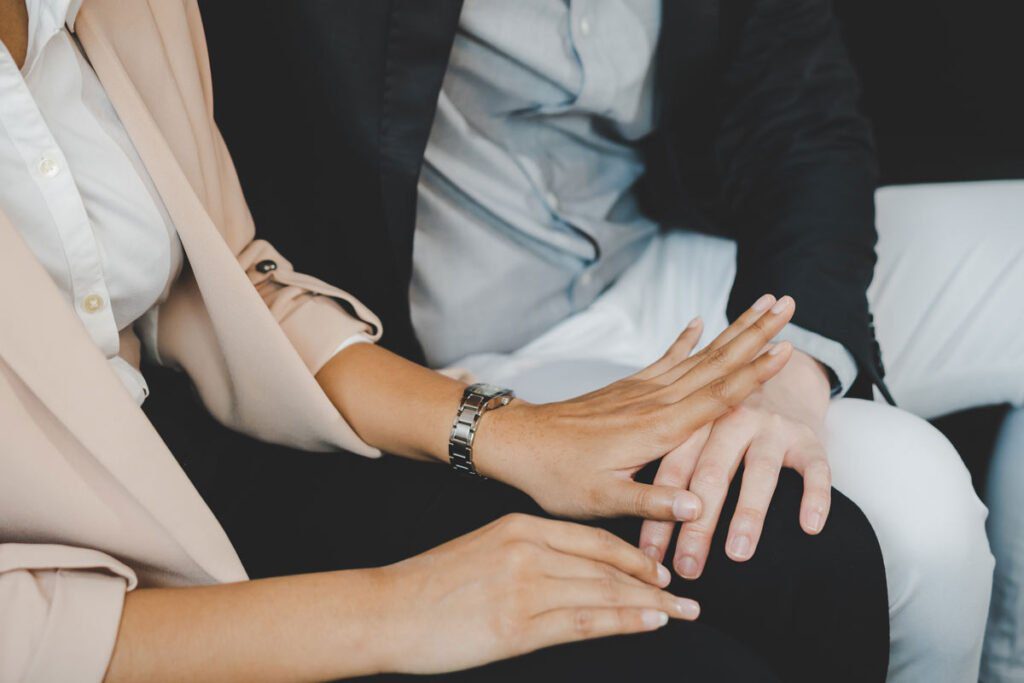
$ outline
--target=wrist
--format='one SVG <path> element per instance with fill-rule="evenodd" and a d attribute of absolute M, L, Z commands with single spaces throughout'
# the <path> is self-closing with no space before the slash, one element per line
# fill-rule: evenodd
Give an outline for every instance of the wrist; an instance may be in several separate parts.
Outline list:
<path fill-rule="evenodd" d="M 518 488 L 514 471 L 516 464 L 521 464 L 522 458 L 517 456 L 529 449 L 523 447 L 523 440 L 534 421 L 535 405 L 516 397 L 507 405 L 498 410 L 490 410 L 483 415 L 474 441 L 473 458 L 476 469 L 483 476 L 500 481 Z"/>

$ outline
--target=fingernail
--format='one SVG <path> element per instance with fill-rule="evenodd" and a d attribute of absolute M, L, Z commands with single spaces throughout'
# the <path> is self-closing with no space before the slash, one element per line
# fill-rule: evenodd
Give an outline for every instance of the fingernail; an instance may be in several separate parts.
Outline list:
<path fill-rule="evenodd" d="M 662 627 L 667 624 L 669 618 L 667 613 L 661 611 L 649 609 L 644 609 L 641 618 L 645 628 L 654 629 Z"/>
<path fill-rule="evenodd" d="M 691 620 L 695 619 L 699 616 L 700 610 L 699 604 L 692 600 L 686 599 L 679 599 L 676 606 L 677 612 L 681 618 Z"/>
<path fill-rule="evenodd" d="M 775 301 L 775 297 L 770 294 L 765 294 L 756 301 L 752 307 L 752 310 L 759 313 L 762 313 L 768 309 Z"/>
<path fill-rule="evenodd" d="M 642 549 L 643 554 L 651 559 L 658 560 L 658 550 L 655 546 L 649 545 Z"/>
<path fill-rule="evenodd" d="M 731 556 L 742 559 L 749 558 L 752 544 L 750 539 L 747 535 L 741 534 L 736 536 L 730 541 L 729 548 L 729 552 Z"/>
<path fill-rule="evenodd" d="M 658 562 L 657 569 L 657 573 L 659 585 L 663 587 L 669 585 L 671 582 L 671 575 L 669 571 L 665 566 Z"/>
<path fill-rule="evenodd" d="M 695 558 L 688 556 L 684 556 L 677 562 L 677 570 L 682 577 L 687 578 L 696 578 L 698 575 L 698 564 Z"/>
<path fill-rule="evenodd" d="M 810 530 L 815 533 L 820 532 L 823 526 L 824 519 L 823 518 L 823 514 L 819 511 L 815 511 L 810 514 L 808 518 L 807 525 Z"/>
<path fill-rule="evenodd" d="M 672 506 L 673 515 L 678 520 L 685 521 L 695 520 L 699 513 L 698 503 L 691 496 L 679 495 L 674 500 Z"/>
<path fill-rule="evenodd" d="M 777 315 L 783 313 L 789 307 L 791 299 L 788 296 L 781 299 L 772 306 L 771 310 L 772 314 Z"/>
<path fill-rule="evenodd" d="M 773 344 L 769 349 L 767 353 L 770 356 L 775 356 L 783 352 L 787 348 L 785 343 L 780 343 L 778 344 Z"/>
<path fill-rule="evenodd" d="M 701 319 L 699 316 L 694 318 L 687 324 L 686 329 L 692 329 L 697 327 L 701 323 Z"/>

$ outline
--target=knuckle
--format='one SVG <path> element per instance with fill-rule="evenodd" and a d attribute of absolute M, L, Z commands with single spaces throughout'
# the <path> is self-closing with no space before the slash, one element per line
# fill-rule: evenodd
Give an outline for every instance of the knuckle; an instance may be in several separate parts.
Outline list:
<path fill-rule="evenodd" d="M 506 610 L 500 610 L 492 614 L 489 621 L 490 630 L 502 641 L 507 641 L 516 642 L 524 636 L 524 632 L 527 622 L 512 611 Z"/>
<path fill-rule="evenodd" d="M 651 491 L 646 487 L 637 487 L 632 496 L 631 504 L 633 517 L 646 517 L 653 504 Z"/>
<path fill-rule="evenodd" d="M 573 630 L 576 635 L 582 638 L 586 638 L 595 632 L 596 624 L 596 616 L 593 610 L 581 608 L 576 610 L 573 615 Z"/>
<path fill-rule="evenodd" d="M 758 527 L 762 525 L 765 518 L 765 514 L 763 510 L 752 506 L 746 506 L 738 507 L 735 511 L 733 516 L 734 522 L 738 522 L 750 526 Z"/>
<path fill-rule="evenodd" d="M 509 571 L 518 576 L 525 575 L 531 570 L 535 563 L 536 555 L 534 548 L 531 544 L 523 542 L 516 542 L 506 546 L 504 562 Z"/>
<path fill-rule="evenodd" d="M 724 346 L 707 351 L 703 361 L 713 368 L 722 368 L 728 365 L 729 359 L 729 355 Z"/>
<path fill-rule="evenodd" d="M 810 426 L 800 423 L 788 424 L 796 440 L 800 442 L 807 442 L 816 443 L 818 439 L 817 435 Z M 781 421 L 780 429 L 789 422 L 780 416 L 776 416 Z"/>
<path fill-rule="evenodd" d="M 749 459 L 745 465 L 747 475 L 760 479 L 777 479 L 780 473 L 782 461 L 780 452 L 779 456 L 767 457 L 760 457 Z"/>
<path fill-rule="evenodd" d="M 706 463 L 699 466 L 693 476 L 693 483 L 697 488 L 705 490 L 710 489 L 726 489 L 729 485 L 729 475 L 726 469 L 721 465 L 714 463 Z"/>
<path fill-rule="evenodd" d="M 618 543 L 618 538 L 613 534 L 605 529 L 597 528 L 593 528 L 592 536 L 596 546 L 603 551 L 608 552 L 614 550 Z"/>
<path fill-rule="evenodd" d="M 618 581 L 619 573 L 612 566 L 604 565 L 600 570 L 600 574 L 602 575 L 600 580 L 605 581 Z"/>
<path fill-rule="evenodd" d="M 607 578 L 599 580 L 599 587 L 600 593 L 605 603 L 612 605 L 618 604 L 621 600 L 621 593 L 619 589 L 619 583 L 612 579 Z"/>
<path fill-rule="evenodd" d="M 499 527 L 508 535 L 512 537 L 519 537 L 525 534 L 528 526 L 531 524 L 531 519 L 528 515 L 521 513 L 511 513 L 502 517 L 499 521 Z"/>
<path fill-rule="evenodd" d="M 767 342 L 770 338 L 770 332 L 768 328 L 768 324 L 764 316 L 754 320 L 749 329 L 756 338 L 762 342 Z"/>
<path fill-rule="evenodd" d="M 731 386 L 729 381 L 725 378 L 718 378 L 707 384 L 707 394 L 713 400 L 719 403 L 728 404 L 731 394 Z"/>

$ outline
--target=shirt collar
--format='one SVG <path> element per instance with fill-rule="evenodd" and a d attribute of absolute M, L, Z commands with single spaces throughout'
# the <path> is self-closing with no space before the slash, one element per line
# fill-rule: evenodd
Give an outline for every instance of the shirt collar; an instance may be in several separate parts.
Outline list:
<path fill-rule="evenodd" d="M 50 40 L 66 26 L 72 31 L 75 20 L 84 0 L 27 0 L 26 6 L 28 11 L 30 32 L 29 39 L 28 51 L 23 72 L 28 73 Z"/>

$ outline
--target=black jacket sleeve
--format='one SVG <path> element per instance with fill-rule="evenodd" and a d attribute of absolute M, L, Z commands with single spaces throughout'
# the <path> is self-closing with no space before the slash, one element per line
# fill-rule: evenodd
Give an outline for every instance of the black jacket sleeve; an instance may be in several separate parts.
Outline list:
<path fill-rule="evenodd" d="M 727 309 L 733 319 L 762 293 L 790 294 L 798 301 L 794 323 L 842 343 L 858 361 L 858 394 L 868 394 L 871 382 L 882 387 L 883 371 L 866 295 L 875 264 L 874 194 L 877 172 L 870 127 L 858 110 L 859 86 L 845 50 L 829 0 L 748 0 L 743 10 L 729 15 L 724 1 L 722 21 L 726 57 L 719 93 L 720 122 L 714 153 L 727 222 L 738 243 L 737 275 Z"/>

